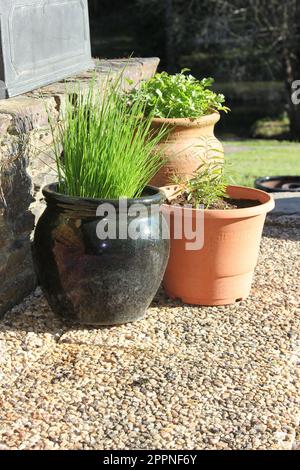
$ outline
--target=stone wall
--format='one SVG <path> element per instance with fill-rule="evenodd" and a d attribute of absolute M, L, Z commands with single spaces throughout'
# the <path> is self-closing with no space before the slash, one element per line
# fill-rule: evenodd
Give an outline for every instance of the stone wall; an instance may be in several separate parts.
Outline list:
<path fill-rule="evenodd" d="M 122 88 L 135 87 L 143 80 L 149 79 L 155 72 L 159 61 L 156 57 L 146 59 L 112 60 L 96 60 L 96 72 L 88 72 L 17 97 L 5 100 L 0 100 L 0 315 L 17 303 L 36 286 L 36 280 L 31 259 L 31 243 L 34 226 L 43 210 L 44 206 L 41 190 L 43 186 L 55 181 L 53 154 L 51 147 L 52 141 L 48 120 L 49 113 L 56 121 L 62 115 L 66 93 L 75 93 L 80 83 L 80 89 L 88 88 L 90 79 L 95 76 L 99 84 L 109 76 L 116 76 L 125 67 Z"/>

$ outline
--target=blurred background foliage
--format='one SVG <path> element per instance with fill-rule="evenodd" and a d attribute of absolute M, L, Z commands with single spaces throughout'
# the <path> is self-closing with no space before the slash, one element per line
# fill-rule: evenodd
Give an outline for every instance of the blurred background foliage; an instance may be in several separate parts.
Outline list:
<path fill-rule="evenodd" d="M 221 120 L 218 130 L 224 136 L 237 138 L 246 137 L 258 137 L 300 140 L 300 105 L 296 106 L 291 102 L 292 82 L 300 78 L 300 0 L 185 0 L 89 0 L 92 46 L 93 56 L 103 58 L 114 58 L 128 56 L 157 56 L 161 58 L 160 69 L 175 73 L 185 67 L 190 68 L 195 77 L 211 76 L 215 78 L 215 89 L 224 93 L 232 112 Z"/>

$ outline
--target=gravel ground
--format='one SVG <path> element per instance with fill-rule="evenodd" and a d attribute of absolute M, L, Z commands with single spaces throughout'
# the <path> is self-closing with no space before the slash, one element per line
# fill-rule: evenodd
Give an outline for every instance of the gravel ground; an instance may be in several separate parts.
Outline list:
<path fill-rule="evenodd" d="M 190 307 L 168 300 L 162 292 L 156 297 L 145 319 L 134 324 L 98 329 L 70 327 L 53 316 L 39 290 L 6 315 L 0 323 L 0 449 L 226 449 L 289 449 L 296 446 L 296 435 L 300 414 L 300 371 L 300 347 L 299 274 L 300 230 L 273 225 L 266 229 L 251 297 L 246 301 L 228 307 Z"/>

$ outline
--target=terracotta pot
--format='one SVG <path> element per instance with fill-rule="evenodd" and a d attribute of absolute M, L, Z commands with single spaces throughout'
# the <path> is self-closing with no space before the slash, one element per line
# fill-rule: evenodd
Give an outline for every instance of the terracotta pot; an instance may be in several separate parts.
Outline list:
<path fill-rule="evenodd" d="M 162 155 L 166 162 L 164 166 L 159 171 L 151 181 L 151 184 L 155 186 L 164 186 L 174 183 L 174 175 L 180 178 L 188 179 L 191 178 L 203 160 L 211 159 L 217 155 L 219 159 L 224 157 L 224 150 L 222 145 L 218 139 L 214 136 L 214 126 L 220 120 L 220 115 L 217 111 L 213 113 L 196 119 L 183 118 L 171 119 L 154 118 L 152 122 L 152 130 L 159 130 L 163 125 L 169 127 L 169 132 L 166 138 L 161 141 L 158 147 L 162 151 Z"/>
<path fill-rule="evenodd" d="M 210 305 L 222 305 L 234 303 L 235 301 L 244 299 L 249 295 L 254 271 L 257 261 L 262 231 L 265 219 L 266 213 L 274 208 L 274 200 L 270 194 L 255 189 L 237 186 L 228 186 L 227 191 L 228 195 L 234 198 L 259 200 L 261 204 L 253 207 L 228 210 L 204 210 L 204 243 L 202 249 L 194 250 L 186 250 L 187 238 L 174 239 L 174 215 L 179 212 L 179 218 L 184 216 L 192 218 L 194 224 L 197 210 L 164 204 L 161 209 L 164 215 L 169 217 L 171 244 L 170 256 L 163 283 L 166 293 L 173 298 L 178 298 L 187 304 Z M 174 191 L 174 186 L 170 188 L 163 188 L 169 197 Z"/>

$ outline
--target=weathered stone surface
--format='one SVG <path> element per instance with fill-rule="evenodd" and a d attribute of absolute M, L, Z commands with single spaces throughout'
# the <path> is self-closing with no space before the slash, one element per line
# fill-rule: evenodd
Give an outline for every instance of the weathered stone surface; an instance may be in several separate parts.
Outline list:
<path fill-rule="evenodd" d="M 30 177 L 33 184 L 32 192 L 33 196 L 29 209 L 34 216 L 36 222 L 44 210 L 45 207 L 42 192 L 42 188 L 46 185 L 53 183 L 56 179 L 55 165 L 54 158 L 55 158 L 54 153 L 51 147 L 52 141 L 52 136 L 50 130 L 47 128 L 33 131 L 30 136 L 30 144 L 33 149 L 32 154 L 29 158 L 27 172 Z"/>
<path fill-rule="evenodd" d="M 10 133 L 16 133 L 15 124 L 15 120 L 19 117 L 28 121 L 26 125 L 30 124 L 31 128 L 38 128 L 48 126 L 48 113 L 57 113 L 56 108 L 56 102 L 54 97 L 41 96 L 38 98 L 31 98 L 23 95 L 18 97 L 5 100 L 0 100 L 0 118 L 9 119 Z M 6 133 L 9 128 L 4 126 L 4 133 L 2 131 L 2 135 Z"/>
<path fill-rule="evenodd" d="M 1 286 L 0 305 L 0 313 L 2 314 L 20 301 L 29 293 L 33 290 L 37 283 L 32 263 L 31 252 L 29 244 L 26 251 L 26 257 L 24 258 L 22 263 L 18 264 L 13 273 Z"/>
<path fill-rule="evenodd" d="M 3 134 L 5 134 L 8 130 L 9 126 L 11 125 L 12 117 L 11 115 L 7 114 L 0 114 L 0 135 Z"/>
<path fill-rule="evenodd" d="M 21 155 L 18 152 L 19 148 L 16 144 L 12 144 L 6 151 L 2 151 L 0 182 L 1 190 L 0 213 L 1 213 L 0 234 L 1 243 L 0 248 L 0 312 L 4 312 L 13 305 L 19 298 L 19 300 L 35 286 L 35 282 L 30 251 L 30 234 L 34 225 L 34 215 L 29 211 L 29 206 L 32 200 L 31 191 L 32 183 L 27 171 L 27 166 L 28 160 L 25 154 Z"/>
<path fill-rule="evenodd" d="M 34 225 L 45 208 L 41 189 L 46 185 L 56 181 L 52 137 L 48 123 L 48 112 L 56 120 L 63 114 L 66 95 L 75 92 L 79 85 L 81 89 L 88 88 L 90 78 L 95 77 L 99 86 L 109 77 L 116 77 L 124 68 L 123 90 L 137 85 L 143 80 L 149 79 L 155 72 L 159 61 L 157 58 L 139 59 L 102 61 L 96 61 L 96 72 L 84 72 L 79 75 L 18 97 L 0 101 L 0 315 L 22 299 L 36 284 L 31 255 L 31 242 Z M 24 134 L 20 137 L 20 127 Z M 132 79 L 132 84 L 127 81 Z"/>

